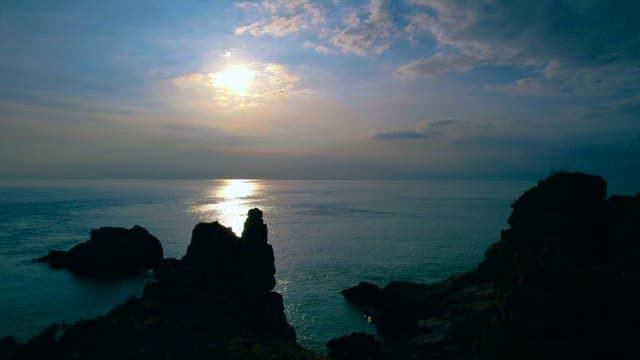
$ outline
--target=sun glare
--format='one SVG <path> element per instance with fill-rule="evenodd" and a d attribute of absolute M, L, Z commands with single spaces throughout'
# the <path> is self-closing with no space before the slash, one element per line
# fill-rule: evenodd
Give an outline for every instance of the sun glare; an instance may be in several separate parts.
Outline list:
<path fill-rule="evenodd" d="M 254 180 L 231 179 L 224 180 L 220 183 L 216 182 L 210 194 L 210 202 L 194 207 L 193 210 L 202 214 L 206 221 L 211 221 L 216 220 L 226 226 L 231 227 L 236 234 L 240 235 L 242 231 L 244 222 L 248 211 L 257 205 L 252 197 L 259 193 L 261 186 L 259 181 Z"/>
<path fill-rule="evenodd" d="M 241 95 L 245 93 L 251 84 L 253 77 L 253 72 L 242 65 L 235 65 L 217 73 L 211 73 L 210 76 L 214 86 L 232 92 L 232 93 Z"/>

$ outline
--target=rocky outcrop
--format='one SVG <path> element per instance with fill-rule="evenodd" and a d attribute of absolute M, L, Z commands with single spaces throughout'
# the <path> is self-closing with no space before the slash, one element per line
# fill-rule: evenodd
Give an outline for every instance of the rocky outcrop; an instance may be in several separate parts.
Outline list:
<path fill-rule="evenodd" d="M 263 220 L 263 213 L 258 209 L 251 209 L 244 225 L 243 236 L 239 238 L 228 228 L 217 222 L 197 224 L 193 230 L 191 241 L 183 259 L 164 259 L 154 271 L 155 281 L 146 283 L 143 295 L 144 299 L 157 300 L 178 306 L 190 306 L 209 298 L 215 302 L 226 301 L 225 311 L 243 327 L 295 342 L 295 331 L 286 321 L 281 294 L 272 291 L 275 285 L 274 249 L 267 242 L 267 227 Z"/>
<path fill-rule="evenodd" d="M 103 279 L 115 279 L 125 277 L 146 269 L 150 269 L 157 265 L 163 257 L 163 249 L 158 239 L 142 227 L 136 225 L 130 229 L 111 227 L 104 227 L 92 230 L 90 236 L 90 240 L 77 245 L 66 251 L 53 250 L 46 256 L 34 260 L 34 262 L 46 262 L 53 268 L 62 268 L 67 269 L 79 276 Z"/>
<path fill-rule="evenodd" d="M 561 172 L 552 175 L 525 193 L 512 204 L 513 211 L 508 221 L 510 228 L 502 231 L 500 239 L 487 250 L 485 259 L 476 270 L 431 285 L 397 282 L 387 285 L 378 292 L 372 291 L 369 299 L 356 296 L 357 304 L 374 305 L 372 320 L 384 339 L 384 344 L 375 359 L 406 359 L 427 358 L 450 359 L 510 359 L 627 358 L 635 352 L 631 330 L 640 313 L 637 308 L 638 298 L 634 289 L 640 279 L 638 267 L 633 264 L 640 254 L 640 195 L 606 197 L 606 183 L 602 178 L 578 173 Z M 365 292 L 359 286 L 344 293 L 348 299 Z"/>
<path fill-rule="evenodd" d="M 402 281 L 392 282 L 382 288 L 374 300 L 366 300 L 365 303 L 374 303 L 373 311 L 370 316 L 371 320 L 384 340 L 384 344 L 372 359 L 409 359 L 436 358 L 463 359 L 471 357 L 471 350 L 475 337 L 474 331 L 496 311 L 491 283 L 480 277 L 476 271 L 456 275 L 442 282 L 434 284 L 420 284 Z M 349 340 L 342 346 L 355 348 L 342 351 L 356 353 L 363 350 L 356 348 L 363 345 Z M 355 359 L 350 356 L 343 359 Z M 367 305 L 367 312 L 372 310 Z"/>
<path fill-rule="evenodd" d="M 164 259 L 154 270 L 155 280 L 146 284 L 142 298 L 133 298 L 101 317 L 77 322 L 69 326 L 52 326 L 26 344 L 18 344 L 9 338 L 0 341 L 0 358 L 5 359 L 169 359 L 197 359 L 201 358 L 222 359 L 324 359 L 297 345 L 293 328 L 287 322 L 281 295 L 273 291 L 275 272 L 273 250 L 267 242 L 267 229 L 260 210 L 252 209 L 249 214 L 242 237 L 238 238 L 230 229 L 216 222 L 199 224 L 194 228 L 187 252 L 182 259 Z"/>
<path fill-rule="evenodd" d="M 371 334 L 359 333 L 355 332 L 351 334 L 337 339 L 333 339 L 328 342 L 327 347 L 330 351 L 329 355 L 336 360 L 366 360 L 371 359 L 377 356 L 380 350 L 380 344 Z"/>
<path fill-rule="evenodd" d="M 171 289 L 179 287 L 199 292 L 198 297 L 204 294 L 231 295 L 247 297 L 268 292 L 275 287 L 275 270 L 273 249 L 267 242 L 267 228 L 263 221 L 263 213 L 258 209 L 251 209 L 244 225 L 243 237 L 238 238 L 231 229 L 216 222 L 210 223 L 201 223 L 195 226 L 186 254 L 181 260 L 165 259 L 159 264 L 154 273 L 157 282 L 148 284 L 145 294 L 155 293 L 159 295 L 166 293 L 163 287 Z"/>
<path fill-rule="evenodd" d="M 380 295 L 380 289 L 377 285 L 367 282 L 362 281 L 355 287 L 342 290 L 341 293 L 345 298 L 346 300 L 355 305 L 363 307 L 372 307 L 377 306 Z"/>
<path fill-rule="evenodd" d="M 622 196 L 606 197 L 606 182 L 600 177 L 576 173 L 559 173 L 539 182 L 537 186 L 523 194 L 513 205 L 513 211 L 509 219 L 510 228 L 502 232 L 501 239 L 487 251 L 485 261 L 479 266 L 479 272 L 493 283 L 496 293 L 495 300 L 501 310 L 485 328 L 476 345 L 477 355 L 482 358 L 521 358 L 560 357 L 589 358 L 597 357 L 608 358 L 623 356 L 633 348 L 628 330 L 632 324 L 631 319 L 639 315 L 633 289 L 638 281 L 638 268 L 627 259 L 639 257 L 638 241 L 640 237 L 640 197 Z"/>

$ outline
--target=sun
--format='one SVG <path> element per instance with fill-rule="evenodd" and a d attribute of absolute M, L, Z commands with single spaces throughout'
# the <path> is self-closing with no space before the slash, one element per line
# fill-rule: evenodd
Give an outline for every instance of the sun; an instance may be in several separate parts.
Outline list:
<path fill-rule="evenodd" d="M 216 73 L 210 73 L 209 75 L 214 86 L 217 88 L 223 89 L 238 95 L 242 95 L 246 93 L 253 79 L 253 72 L 243 65 L 234 65 Z"/>

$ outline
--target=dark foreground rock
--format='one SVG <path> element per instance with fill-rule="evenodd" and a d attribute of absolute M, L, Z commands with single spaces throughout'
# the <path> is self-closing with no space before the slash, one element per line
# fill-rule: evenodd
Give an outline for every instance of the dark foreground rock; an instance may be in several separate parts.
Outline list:
<path fill-rule="evenodd" d="M 373 359 L 380 352 L 380 343 L 375 339 L 373 335 L 362 333 L 355 333 L 336 339 L 331 340 L 327 343 L 327 347 L 330 351 L 329 355 L 336 360 L 364 360 Z"/>
<path fill-rule="evenodd" d="M 62 268 L 67 269 L 79 276 L 103 279 L 115 279 L 125 277 L 146 269 L 150 269 L 157 265 L 163 257 L 163 250 L 159 240 L 142 227 L 137 225 L 130 229 L 111 227 L 104 227 L 92 230 L 90 236 L 90 240 L 77 245 L 66 251 L 53 250 L 46 256 L 33 260 L 37 262 L 46 262 L 53 268 Z"/>
<path fill-rule="evenodd" d="M 378 304 L 378 302 L 380 295 L 380 289 L 377 285 L 367 282 L 362 281 L 356 286 L 352 288 L 342 290 L 341 293 L 345 298 L 346 300 L 355 305 L 365 307 L 373 307 Z"/>
<path fill-rule="evenodd" d="M 372 291 L 369 298 L 355 297 L 357 304 L 374 305 L 372 320 L 385 341 L 375 359 L 562 359 L 638 358 L 635 342 L 637 321 L 640 315 L 636 288 L 640 281 L 640 268 L 635 264 L 640 255 L 640 196 L 606 196 L 606 183 L 602 178 L 583 174 L 561 172 L 541 181 L 512 204 L 513 211 L 508 221 L 510 228 L 502 231 L 500 239 L 487 250 L 485 259 L 476 270 L 454 276 L 442 282 L 429 285 L 400 282 L 390 283 L 378 292 Z M 364 294 L 361 285 L 343 294 L 360 294 Z"/>
<path fill-rule="evenodd" d="M 69 326 L 54 325 L 24 344 L 18 344 L 11 338 L 0 339 L 0 359 L 212 359 L 323 359 L 295 343 L 295 331 L 286 320 L 282 298 L 279 293 L 273 292 L 275 268 L 272 248 L 267 242 L 267 229 L 260 210 L 252 209 L 249 214 L 242 237 L 238 238 L 231 230 L 218 223 L 199 224 L 194 228 L 191 242 L 183 259 L 164 259 L 154 270 L 155 280 L 146 284 L 142 298 L 133 297 L 104 316 L 75 323 Z"/>

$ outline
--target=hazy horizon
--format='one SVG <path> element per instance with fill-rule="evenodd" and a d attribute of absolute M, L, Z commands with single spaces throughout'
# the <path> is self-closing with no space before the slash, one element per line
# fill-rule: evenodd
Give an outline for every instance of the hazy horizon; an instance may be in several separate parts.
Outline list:
<path fill-rule="evenodd" d="M 640 1 L 529 1 L 402 0 L 323 1 L 138 1 L 80 2 L 61 1 L 6 1 L 0 12 L 0 163 L 0 178 L 252 178 L 269 179 L 500 180 L 540 180 L 554 168 L 593 173 L 608 179 L 640 184 L 640 21 Z"/>

